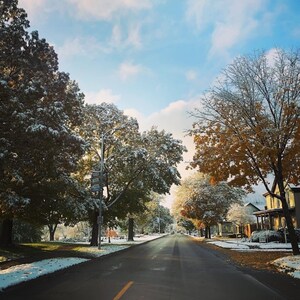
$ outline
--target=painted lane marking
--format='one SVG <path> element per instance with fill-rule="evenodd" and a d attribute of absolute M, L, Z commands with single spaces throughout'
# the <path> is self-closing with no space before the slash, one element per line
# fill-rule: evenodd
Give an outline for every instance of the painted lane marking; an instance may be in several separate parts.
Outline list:
<path fill-rule="evenodd" d="M 125 293 L 131 286 L 133 283 L 133 281 L 129 281 L 121 290 L 113 299 L 113 300 L 117 300 L 121 299 L 121 298 Z"/>

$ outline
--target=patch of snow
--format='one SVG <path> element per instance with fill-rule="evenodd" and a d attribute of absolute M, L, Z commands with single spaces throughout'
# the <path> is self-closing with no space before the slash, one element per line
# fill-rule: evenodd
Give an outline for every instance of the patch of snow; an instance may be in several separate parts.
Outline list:
<path fill-rule="evenodd" d="M 58 258 L 48 259 L 40 261 L 27 264 L 23 264 L 11 267 L 0 271 L 0 290 L 9 286 L 13 285 L 36 278 L 43 275 L 62 269 L 66 268 L 73 265 L 81 263 L 89 259 L 78 258 L 74 258 L 70 257 L 68 258 Z"/>
<path fill-rule="evenodd" d="M 249 242 L 245 240 L 233 239 L 229 239 L 222 241 L 209 241 L 208 243 L 224 248 L 236 251 L 248 252 L 252 251 L 259 252 L 263 252 L 267 251 L 272 252 L 276 251 L 277 252 L 281 251 L 284 252 L 292 252 L 291 244 L 287 243 L 278 243 L 274 242 L 266 243 L 257 243 Z M 271 263 L 275 265 L 279 270 L 286 273 L 292 277 L 300 279 L 300 255 L 296 256 L 289 256 L 277 259 Z M 200 238 L 194 237 L 198 240 Z"/>
<path fill-rule="evenodd" d="M 289 256 L 277 259 L 276 260 L 272 262 L 279 270 L 286 273 L 295 278 L 296 278 L 300 279 L 300 256 L 298 255 L 296 256 Z"/>
<path fill-rule="evenodd" d="M 70 258 L 60 258 L 48 259 L 26 264 L 17 265 L 3 270 L 0 269 L 0 293 L 2 289 L 3 289 L 16 284 L 36 278 L 40 276 L 60 270 L 89 260 L 89 259 L 69 257 Z M 104 242 L 100 245 L 102 245 L 101 249 L 98 249 L 98 247 L 91 247 L 79 246 L 75 250 L 81 253 L 81 254 L 85 253 L 87 255 L 94 257 L 98 257 L 122 250 L 131 246 L 137 244 L 143 243 L 160 237 L 163 235 L 144 235 L 142 236 L 138 236 L 134 238 L 134 241 L 127 241 L 124 239 L 112 239 L 112 243 Z"/>
<path fill-rule="evenodd" d="M 237 249 L 242 250 L 240 249 L 245 249 L 249 250 L 250 248 L 246 244 L 240 243 L 231 243 L 220 241 L 217 241 L 213 242 L 208 242 L 211 244 L 218 246 L 222 248 L 231 249 Z"/>

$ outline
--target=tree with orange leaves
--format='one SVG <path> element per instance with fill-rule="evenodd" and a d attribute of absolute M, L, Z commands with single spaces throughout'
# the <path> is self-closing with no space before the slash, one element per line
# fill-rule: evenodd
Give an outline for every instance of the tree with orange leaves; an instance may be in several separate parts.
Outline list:
<path fill-rule="evenodd" d="M 299 249 L 285 193 L 285 187 L 287 183 L 299 184 L 300 174 L 300 51 L 288 52 L 281 50 L 277 50 L 267 53 L 258 53 L 251 56 L 239 57 L 224 71 L 217 84 L 202 98 L 201 109 L 196 109 L 192 114 L 196 119 L 193 129 L 189 132 L 195 137 L 196 153 L 193 160 L 192 166 L 204 173 L 208 173 L 217 180 L 228 180 L 231 184 L 250 188 L 254 184 L 262 182 L 270 195 L 281 200 L 283 210 L 292 244 L 293 254 L 298 255 Z M 274 192 L 273 185 L 266 180 L 268 174 L 272 174 L 280 192 L 279 195 Z"/>
<path fill-rule="evenodd" d="M 242 189 L 230 187 L 226 182 L 220 182 L 216 184 L 211 183 L 209 176 L 199 173 L 195 173 L 195 174 L 182 181 L 181 185 L 177 188 L 176 199 L 173 209 L 182 216 L 193 221 L 194 225 L 198 220 L 198 225 L 202 224 L 205 228 L 205 237 L 210 238 L 210 227 L 224 220 L 231 204 L 236 203 L 241 203 L 242 199 L 245 194 Z"/>

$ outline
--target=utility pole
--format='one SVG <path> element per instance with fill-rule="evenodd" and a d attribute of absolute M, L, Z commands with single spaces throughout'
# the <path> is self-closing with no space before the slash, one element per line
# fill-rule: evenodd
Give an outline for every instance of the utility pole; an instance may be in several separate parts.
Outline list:
<path fill-rule="evenodd" d="M 101 133 L 100 138 L 100 154 L 99 171 L 94 171 L 92 174 L 92 191 L 94 192 L 98 192 L 99 203 L 98 214 L 98 221 L 97 219 L 98 227 L 98 249 L 101 249 L 101 241 L 102 219 L 102 212 L 103 204 L 106 209 L 108 209 L 107 208 L 103 202 L 104 177 L 104 139 L 106 135 L 107 134 L 121 129 L 124 127 L 121 127 L 117 128 L 113 128 L 113 131 L 111 130 L 105 133 L 106 134 Z"/>
<path fill-rule="evenodd" d="M 99 206 L 98 225 L 98 249 L 101 249 L 101 239 L 102 221 L 102 209 L 103 195 L 103 191 L 104 173 L 104 136 L 102 132 L 101 137 L 101 143 L 100 148 L 101 146 L 100 161 L 100 181 L 99 200 Z"/>

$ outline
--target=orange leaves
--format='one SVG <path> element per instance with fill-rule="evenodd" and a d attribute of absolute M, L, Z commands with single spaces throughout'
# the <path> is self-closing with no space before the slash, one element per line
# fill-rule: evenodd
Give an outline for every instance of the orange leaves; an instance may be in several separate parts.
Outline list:
<path fill-rule="evenodd" d="M 264 52 L 257 55 L 237 58 L 223 73 L 223 79 L 217 86 L 213 87 L 203 100 L 202 105 L 203 113 L 198 110 L 197 121 L 194 125 L 193 133 L 196 150 L 192 166 L 197 168 L 202 172 L 211 175 L 216 181 L 227 180 L 236 185 L 250 185 L 264 179 L 270 173 L 281 174 L 286 180 L 300 178 L 300 58 L 299 51 L 294 53 L 287 53 L 278 49 L 271 64 L 268 57 Z"/>

